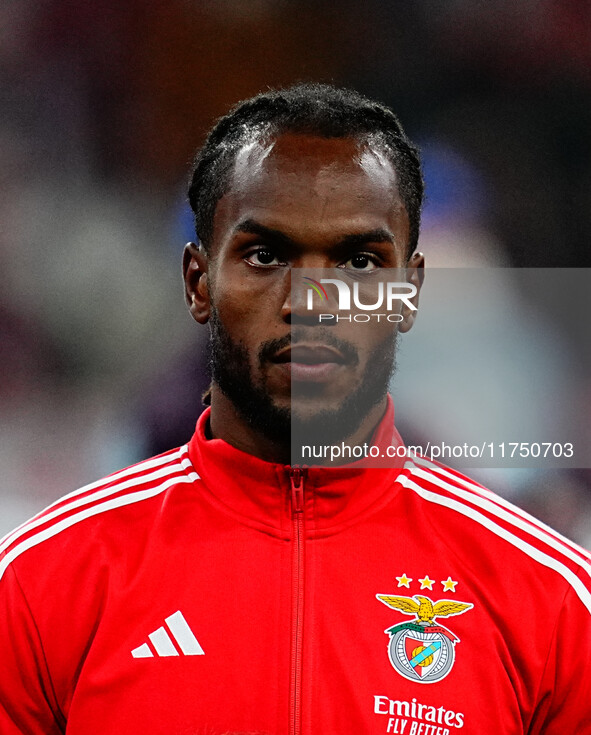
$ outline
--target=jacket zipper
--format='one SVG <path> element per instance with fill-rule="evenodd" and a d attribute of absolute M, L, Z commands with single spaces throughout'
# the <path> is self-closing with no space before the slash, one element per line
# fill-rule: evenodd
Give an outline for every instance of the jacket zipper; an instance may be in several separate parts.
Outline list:
<path fill-rule="evenodd" d="M 301 695 L 302 651 L 303 643 L 302 639 L 304 596 L 304 485 L 305 469 L 296 467 L 289 469 L 291 488 L 291 501 L 294 544 L 292 568 L 292 622 L 290 702 L 290 735 L 301 735 Z"/>

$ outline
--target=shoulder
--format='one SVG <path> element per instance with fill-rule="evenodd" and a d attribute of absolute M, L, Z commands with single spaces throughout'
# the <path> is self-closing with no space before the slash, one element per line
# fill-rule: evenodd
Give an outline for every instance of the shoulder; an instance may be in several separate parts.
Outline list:
<path fill-rule="evenodd" d="M 513 567 L 512 573 L 517 569 L 525 579 L 532 575 L 538 579 L 546 579 L 574 592 L 586 609 L 591 614 L 591 555 L 584 549 L 516 506 L 463 474 L 436 462 L 419 457 L 415 457 L 406 463 L 397 480 L 414 495 L 420 507 L 436 517 L 446 541 L 472 558 L 496 566 Z"/>
<path fill-rule="evenodd" d="M 49 561 L 58 548 L 62 560 L 68 549 L 79 552 L 84 544 L 88 546 L 98 533 L 104 535 L 109 526 L 117 527 L 124 508 L 126 512 L 124 521 L 126 533 L 142 532 L 135 523 L 129 523 L 129 513 L 133 518 L 154 514 L 171 489 L 199 479 L 190 462 L 186 445 L 138 463 L 85 486 L 59 499 L 0 540 L 0 580 L 9 566 L 19 559 L 24 559 L 32 553 L 35 557 L 34 564 L 38 561 L 36 554 L 41 554 L 44 562 Z"/>

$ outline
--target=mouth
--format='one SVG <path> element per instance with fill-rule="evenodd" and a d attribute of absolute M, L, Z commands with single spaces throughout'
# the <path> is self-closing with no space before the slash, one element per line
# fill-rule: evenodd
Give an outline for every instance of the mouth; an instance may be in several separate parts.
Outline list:
<path fill-rule="evenodd" d="M 346 365 L 347 361 L 341 352 L 334 347 L 322 344 L 300 343 L 284 348 L 274 355 L 272 362 L 289 375 L 292 381 L 311 382 L 323 382 L 333 378 L 336 372 Z"/>

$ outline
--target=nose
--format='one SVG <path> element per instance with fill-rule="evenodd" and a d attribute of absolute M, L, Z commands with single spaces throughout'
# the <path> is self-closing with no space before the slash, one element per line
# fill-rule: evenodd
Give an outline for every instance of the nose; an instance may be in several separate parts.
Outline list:
<path fill-rule="evenodd" d="M 320 315 L 331 311 L 329 296 L 320 279 L 326 277 L 327 271 L 323 269 L 297 268 L 291 268 L 289 275 L 289 285 L 282 308 L 282 318 L 285 323 L 313 326 L 323 323 L 325 327 L 330 322 L 321 322 Z"/>

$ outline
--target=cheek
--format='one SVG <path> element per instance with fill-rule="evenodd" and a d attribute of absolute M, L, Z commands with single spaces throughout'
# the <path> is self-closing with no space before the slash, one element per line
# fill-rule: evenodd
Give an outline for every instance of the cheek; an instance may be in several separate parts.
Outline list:
<path fill-rule="evenodd" d="M 398 324 L 386 321 L 385 316 L 378 321 L 371 312 L 353 312 L 352 318 L 358 317 L 359 321 L 345 322 L 340 322 L 337 326 L 333 327 L 335 336 L 348 342 L 356 348 L 361 362 L 368 361 L 377 348 L 386 349 L 390 348 L 397 332 Z M 369 316 L 369 321 L 364 320 Z"/>
<path fill-rule="evenodd" d="M 234 342 L 240 343 L 250 352 L 257 353 L 260 345 L 264 340 L 269 328 L 271 317 L 268 304 L 269 300 L 265 293 L 260 293 L 249 285 L 237 284 L 233 286 L 216 289 L 214 303 L 218 315 L 223 324 L 226 331 Z"/>
<path fill-rule="evenodd" d="M 240 342 L 244 344 L 248 344 L 251 325 L 251 315 L 246 297 L 236 292 L 229 294 L 220 293 L 218 301 L 216 299 L 215 305 L 219 318 L 223 324 L 226 331 L 232 338 L 233 341 Z"/>
<path fill-rule="evenodd" d="M 236 322 L 240 321 L 249 326 L 256 325 L 258 319 L 261 331 L 269 327 L 271 320 L 276 320 L 281 311 L 282 302 L 285 298 L 284 292 L 289 290 L 289 282 L 282 271 L 274 271 L 258 275 L 250 266 L 240 264 L 228 266 L 223 277 L 216 278 L 212 296 L 215 306 L 219 313 Z"/>

